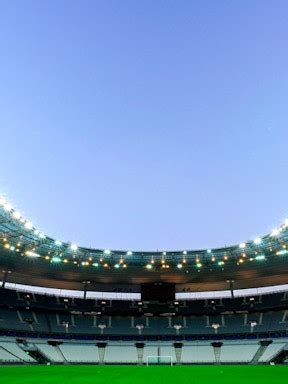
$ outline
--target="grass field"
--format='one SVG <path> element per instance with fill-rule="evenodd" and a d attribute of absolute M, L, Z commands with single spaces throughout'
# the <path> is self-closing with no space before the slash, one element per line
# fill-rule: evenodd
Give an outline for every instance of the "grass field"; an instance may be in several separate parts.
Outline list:
<path fill-rule="evenodd" d="M 89 384 L 123 384 L 155 384 L 159 383 L 168 384 L 173 383 L 186 384 L 219 384 L 241 384 L 245 383 L 262 384 L 270 384 L 285 383 L 288 376 L 288 366 L 179 366 L 153 366 L 149 367 L 143 366 L 139 367 L 135 366 L 16 366 L 0 366 L 0 382 L 8 384 L 41 384 L 45 383 L 62 384 L 74 384 L 78 383 Z"/>

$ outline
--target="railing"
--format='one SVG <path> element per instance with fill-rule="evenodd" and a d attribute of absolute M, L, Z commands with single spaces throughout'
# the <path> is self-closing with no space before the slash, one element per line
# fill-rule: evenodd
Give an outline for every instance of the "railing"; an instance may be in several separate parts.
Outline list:
<path fill-rule="evenodd" d="M 33 293 L 53 296 L 79 298 L 83 298 L 84 291 L 72 290 L 68 290 L 35 286 L 25 285 L 6 282 L 4 287 L 22 292 Z M 230 298 L 232 293 L 228 290 L 224 290 L 222 291 L 192 292 L 176 292 L 175 300 L 200 300 L 211 299 Z M 111 292 L 87 291 L 86 298 L 89 299 L 93 299 L 137 301 L 141 300 L 141 293 L 121 292 Z M 233 291 L 234 297 L 257 296 L 265 294 L 281 293 L 282 292 L 288 291 L 288 284 L 283 285 L 245 289 L 237 289 Z M 2 284 L 1 280 L 0 284 Z"/>

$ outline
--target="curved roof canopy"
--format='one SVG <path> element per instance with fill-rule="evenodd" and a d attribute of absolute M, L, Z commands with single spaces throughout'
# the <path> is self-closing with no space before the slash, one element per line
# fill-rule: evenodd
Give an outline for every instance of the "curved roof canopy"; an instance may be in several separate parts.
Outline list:
<path fill-rule="evenodd" d="M 91 283 L 91 288 L 105 287 L 111 290 L 121 287 L 132 290 L 139 290 L 139 284 L 149 282 L 174 282 L 178 290 L 216 290 L 227 289 L 227 281 L 234 281 L 237 288 L 245 288 L 287 283 L 288 279 L 287 259 L 288 255 L 288 220 L 278 228 L 274 229 L 272 233 L 256 239 L 228 247 L 214 249 L 196 250 L 183 250 L 159 252 L 150 252 L 144 251 L 95 249 L 80 247 L 72 243 L 65 243 L 47 236 L 36 228 L 9 204 L 4 198 L 0 198 L 0 267 L 4 274 L 9 272 L 9 281 L 17 283 L 62 288 L 79 289 L 85 281 Z"/>

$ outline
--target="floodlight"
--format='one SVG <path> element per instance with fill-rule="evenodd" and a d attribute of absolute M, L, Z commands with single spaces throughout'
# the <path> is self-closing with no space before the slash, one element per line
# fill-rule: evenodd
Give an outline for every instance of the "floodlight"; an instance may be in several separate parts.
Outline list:
<path fill-rule="evenodd" d="M 20 219 L 21 215 L 18 211 L 13 211 L 12 216 L 14 217 L 12 218 L 19 219 Z"/>
<path fill-rule="evenodd" d="M 25 228 L 29 230 L 33 228 L 33 226 L 31 222 L 27 221 L 26 221 L 24 225 Z"/>
<path fill-rule="evenodd" d="M 70 248 L 71 248 L 72 251 L 77 251 L 78 247 L 76 244 L 71 244 Z"/>

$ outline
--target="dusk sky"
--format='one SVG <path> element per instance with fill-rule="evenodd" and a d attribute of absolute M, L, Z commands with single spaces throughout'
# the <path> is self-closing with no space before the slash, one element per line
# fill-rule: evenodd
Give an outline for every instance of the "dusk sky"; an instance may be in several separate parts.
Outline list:
<path fill-rule="evenodd" d="M 112 249 L 143 250 L 183 250 L 236 244 L 269 232 L 288 216 L 288 49 L 288 2 L 284 0 L 202 1 L 127 1 L 1 0 L 0 5 L 0 193 L 36 226 L 47 234 L 63 241 L 72 241 L 80 245 Z"/>

